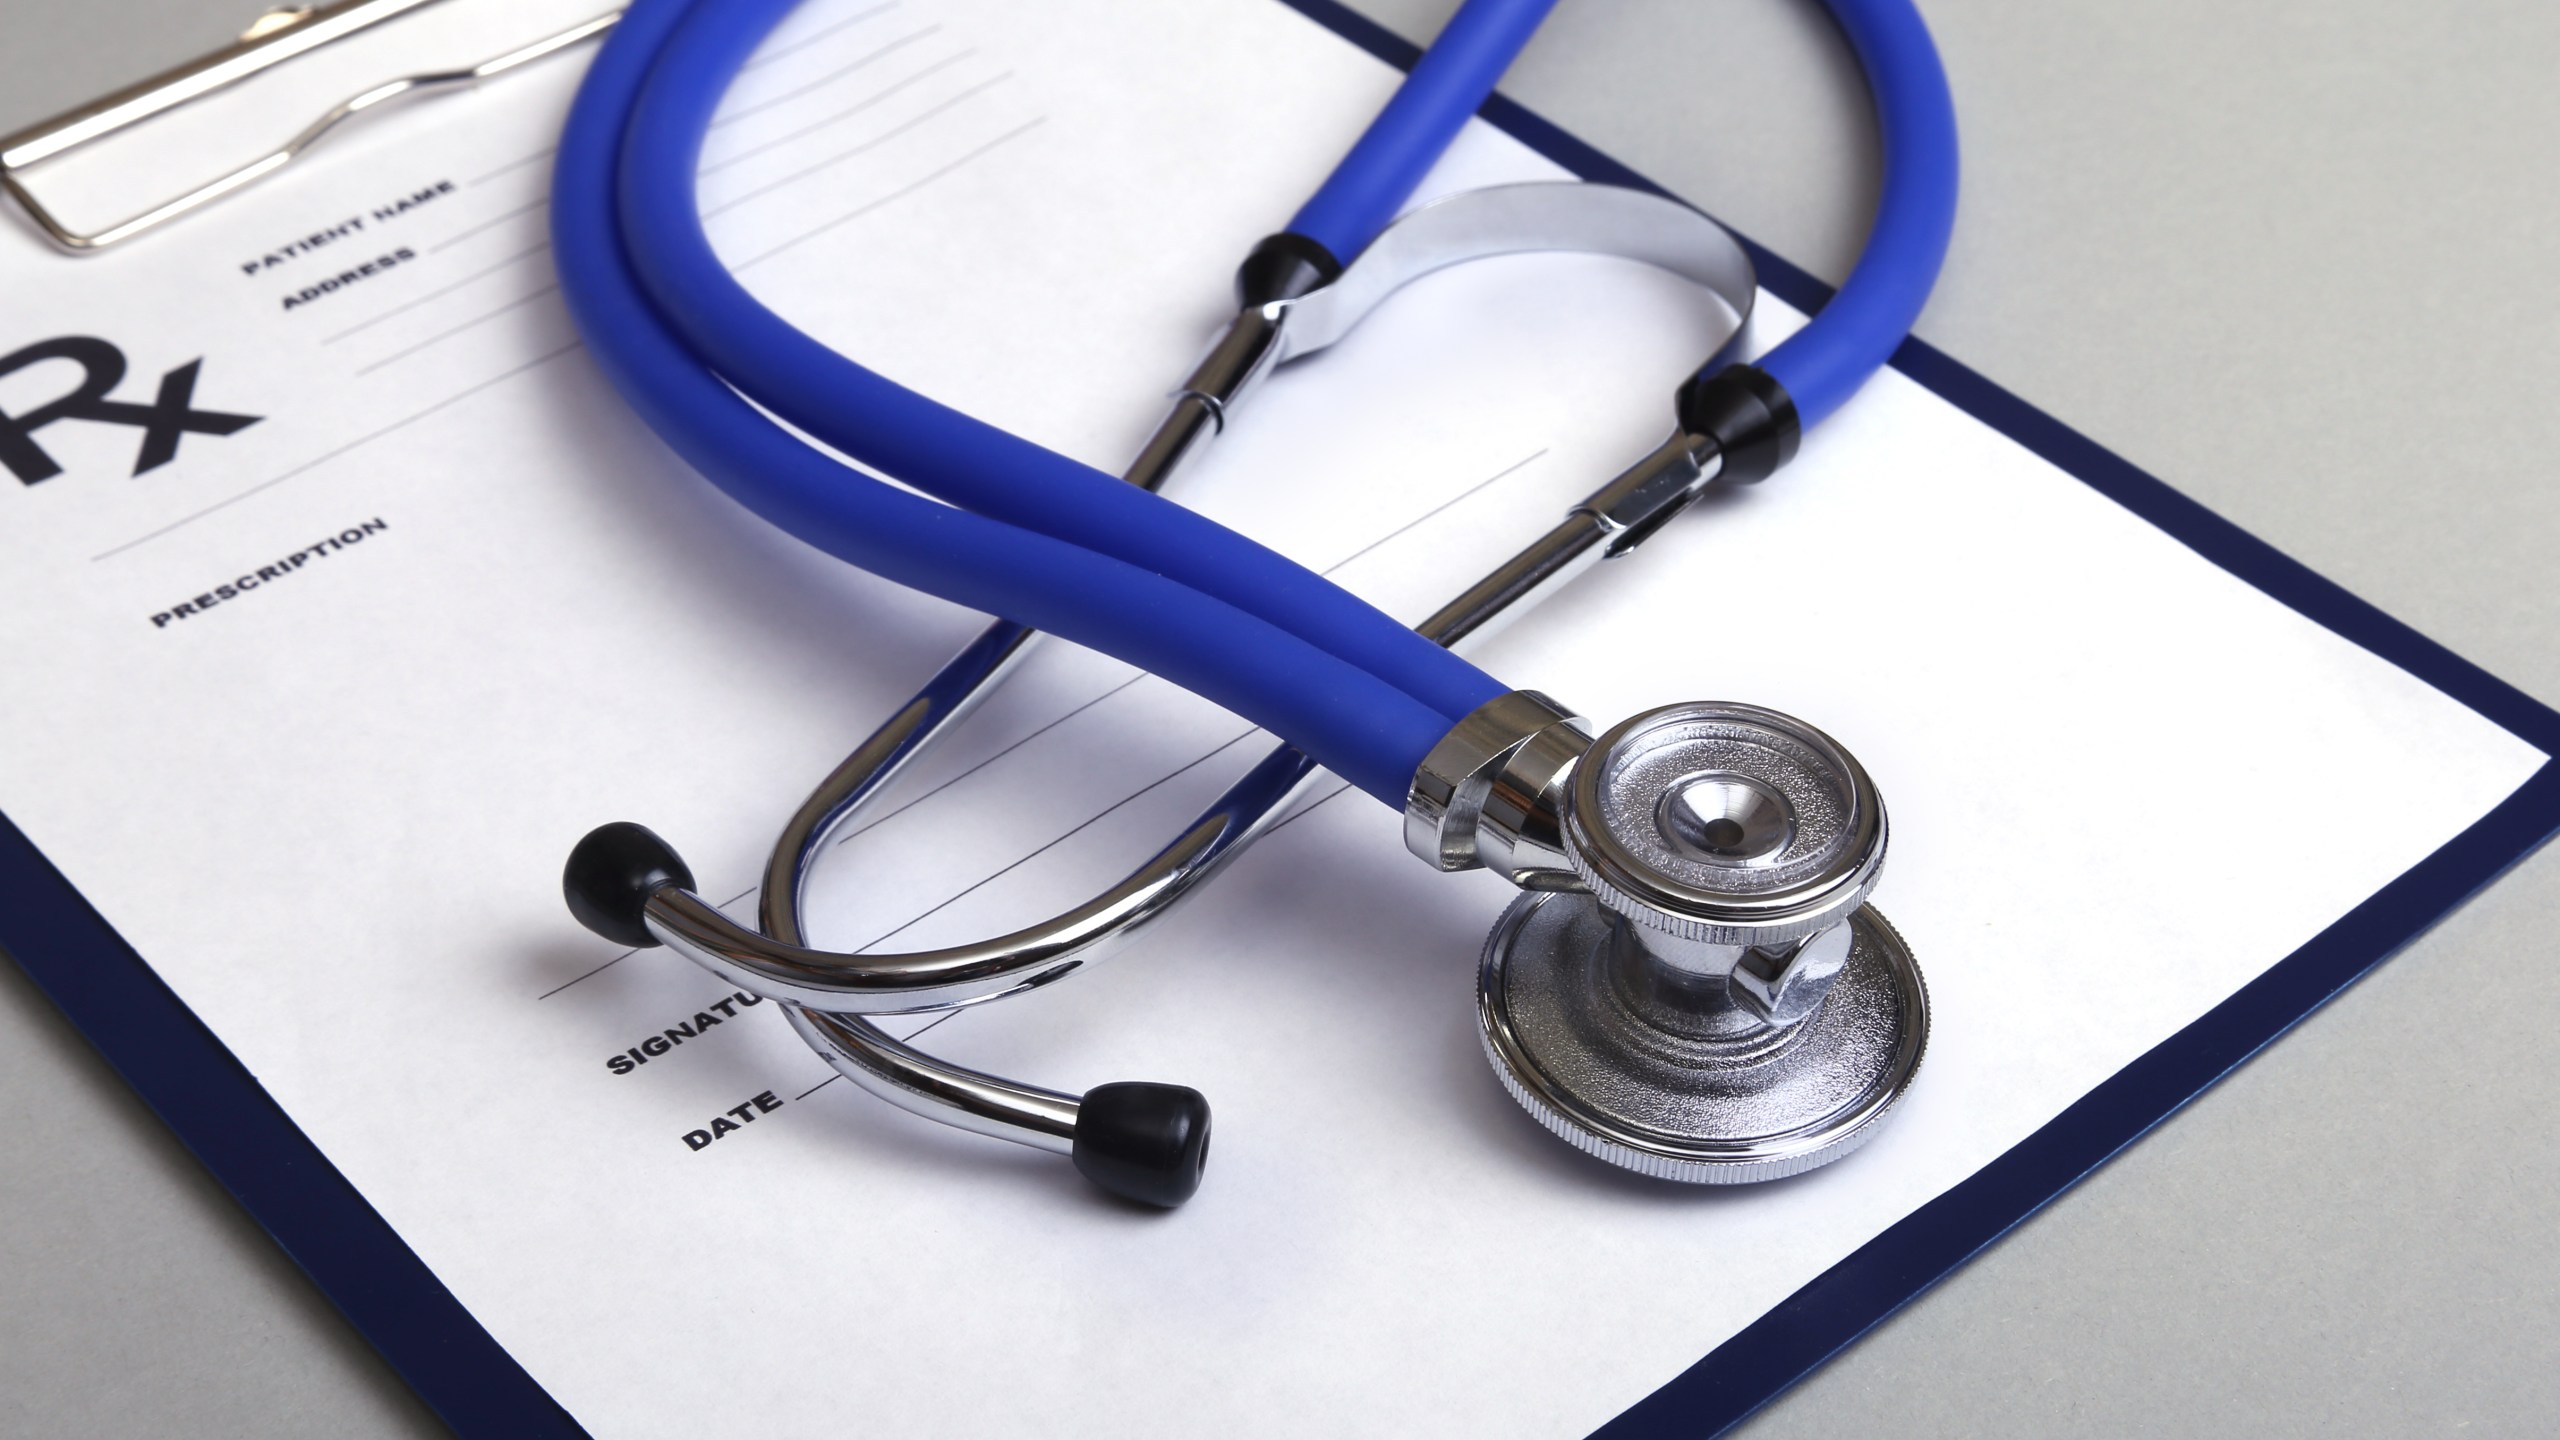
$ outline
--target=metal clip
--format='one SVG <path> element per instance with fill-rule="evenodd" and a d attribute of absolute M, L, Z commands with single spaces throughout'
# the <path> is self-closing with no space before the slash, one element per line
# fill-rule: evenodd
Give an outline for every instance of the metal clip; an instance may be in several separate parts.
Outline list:
<path fill-rule="evenodd" d="M 70 254 L 92 253 L 151 230 L 274 173 L 352 116 L 416 95 L 465 88 L 601 34 L 620 18 L 620 7 L 465 69 L 411 74 L 378 84 L 335 105 L 277 149 L 124 221 L 84 234 L 68 227 L 27 188 L 21 177 L 25 170 L 250 79 L 302 55 L 366 30 L 437 0 L 340 0 L 333 4 L 276 8 L 260 15 L 231 46 L 0 139 L 0 188 L 17 201 L 49 241 Z"/>

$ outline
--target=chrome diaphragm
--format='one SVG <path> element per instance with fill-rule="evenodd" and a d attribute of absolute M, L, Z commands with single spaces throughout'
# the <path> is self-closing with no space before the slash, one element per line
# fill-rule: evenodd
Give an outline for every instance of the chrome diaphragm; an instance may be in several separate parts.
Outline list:
<path fill-rule="evenodd" d="M 1907 944 L 1865 900 L 1880 876 L 1890 830 L 1881 798 L 1863 767 L 1823 732 L 1774 710 L 1729 703 L 1680 704 L 1637 715 L 1584 747 L 1565 769 L 1552 758 L 1571 719 L 1551 705 L 1542 721 L 1512 697 L 1513 730 L 1537 728 L 1516 747 L 1480 746 L 1479 784 L 1452 783 L 1452 793 L 1540 793 L 1554 821 L 1517 827 L 1538 840 L 1487 838 L 1481 849 L 1562 861 L 1568 873 L 1513 867 L 1525 890 L 1495 925 L 1478 966 L 1478 1011 L 1485 1051 L 1503 1085 L 1538 1122 L 1586 1153 L 1651 1176 L 1701 1184 L 1775 1179 L 1829 1163 L 1869 1139 L 1915 1077 L 1928 1037 L 1927 991 Z"/>

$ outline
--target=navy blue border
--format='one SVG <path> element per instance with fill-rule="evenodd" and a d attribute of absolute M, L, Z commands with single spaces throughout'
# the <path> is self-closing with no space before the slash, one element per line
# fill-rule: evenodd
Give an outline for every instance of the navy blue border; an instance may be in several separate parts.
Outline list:
<path fill-rule="evenodd" d="M 1885 1231 L 1595 1433 L 1610 1440 L 1716 1435 L 1743 1420 L 2102 1164 L 2560 832 L 2560 764 L 2547 763 L 2505 802 L 2217 1007 L 2139 1058 L 1989 1165 Z M 2560 716 L 1916 338 L 1897 349 L 1893 367 L 2311 620 L 2425 680 L 2547 754 L 2560 756 Z M 1521 106 L 1497 94 L 1482 117 L 1583 178 L 1670 193 Z M 1420 49 L 1332 0 L 1283 0 L 1388 63 L 1407 69 Z M 1832 293 L 1820 280 L 1745 238 L 1766 287 L 1801 311 L 1817 310 Z"/>
<path fill-rule="evenodd" d="M 587 1433 L 481 1325 L 194 1012 L 5 815 L 0 815 L 0 947 L 14 959 L 224 1187 L 456 1432 L 472 1435 L 582 1437 Z"/>
<path fill-rule="evenodd" d="M 0 944 L 240 1203 L 456 1432 L 475 1435 L 582 1436 L 583 1430 L 484 1329 L 219 1040 L 3 814 L 0 818 Z M 2491 813 L 2198 1021 L 2144 1055 L 1997 1160 L 1874 1239 L 1598 1432 L 1612 1440 L 1717 1433 L 1746 1417 L 2112 1156 L 2560 831 L 2560 768 L 2549 764 Z M 2307 617 L 2420 677 L 2547 753 L 2560 754 L 2560 715 L 2441 647 L 1916 339 L 1895 354 L 1896 368 Z M 1497 95 L 1484 117 L 1584 178 L 1661 189 L 1515 103 Z M 1391 65 L 1409 68 L 1419 49 L 1333 0 L 1282 0 Z M 1830 293 L 1818 280 L 1753 243 L 1763 283 L 1798 309 L 1817 310 Z"/>

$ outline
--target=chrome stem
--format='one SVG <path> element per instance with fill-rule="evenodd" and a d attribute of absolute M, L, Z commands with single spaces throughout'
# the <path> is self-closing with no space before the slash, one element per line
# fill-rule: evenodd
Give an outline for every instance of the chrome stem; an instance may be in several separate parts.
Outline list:
<path fill-rule="evenodd" d="M 1722 465 L 1710 442 L 1677 432 L 1652 453 L 1575 506 L 1562 521 L 1416 627 L 1418 633 L 1446 648 L 1489 636 L 1500 624 L 1524 614 L 1602 559 L 1625 555 L 1698 497 L 1716 479 Z"/>

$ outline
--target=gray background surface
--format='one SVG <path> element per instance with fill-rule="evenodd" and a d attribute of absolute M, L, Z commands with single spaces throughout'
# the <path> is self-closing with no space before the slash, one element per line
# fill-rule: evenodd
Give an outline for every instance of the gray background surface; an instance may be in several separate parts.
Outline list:
<path fill-rule="evenodd" d="M 1967 142 L 1967 200 L 1946 282 L 1920 329 L 1932 342 L 2531 694 L 2560 703 L 2560 497 L 2549 482 L 2560 435 L 2554 143 L 2560 133 L 2560 9 L 2543 0 L 2474 0 L 2428 8 L 2371 0 L 1926 1 L 1957 91 Z M 1748 1425 L 1753 1440 L 1797 1435 L 2550 1434 L 2560 1431 L 2560 1136 L 2556 1136 L 2560 856 L 2542 854 Z M 0 1111 L 11 1118 L 0 1178 L 0 1434 L 432 1435 L 438 1423 L 12 966 L 0 965 Z M 1808 0 L 1579 0 L 1565 5 L 1506 87 L 1509 92 L 1836 282 L 1861 235 L 1874 163 L 1852 69 Z M 0 130 L 220 43 L 246 16 L 207 0 L 0 0 Z M 1427 37 L 1454 0 L 1361 0 L 1406 35 Z M 2209 817 L 2171 787 L 2162 794 L 2164 832 L 2210 843 Z M 2391 823 L 2388 776 L 2375 783 L 2373 824 Z"/>

